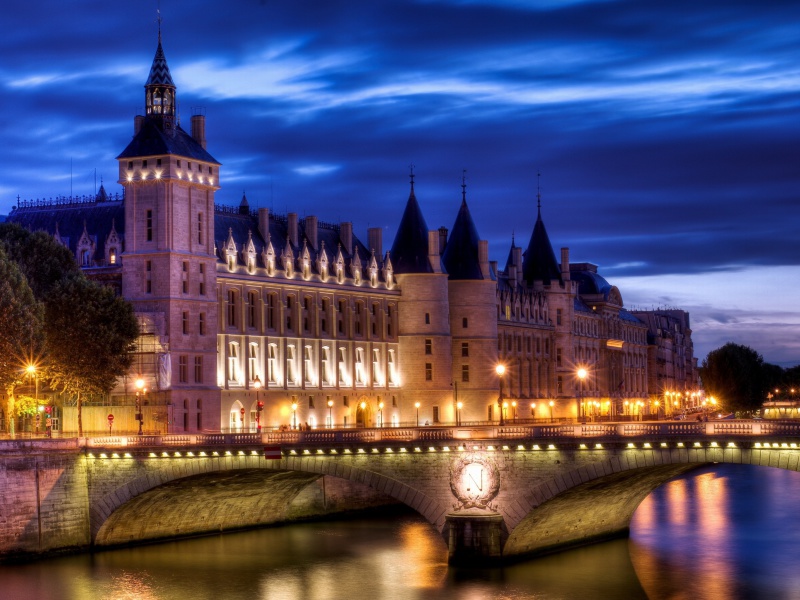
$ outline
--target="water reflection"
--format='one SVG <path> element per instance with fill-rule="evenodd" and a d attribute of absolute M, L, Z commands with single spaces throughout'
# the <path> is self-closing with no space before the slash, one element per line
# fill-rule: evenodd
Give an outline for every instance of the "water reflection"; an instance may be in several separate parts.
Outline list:
<path fill-rule="evenodd" d="M 607 598 L 643 599 L 798 598 L 800 577 L 795 566 L 800 558 L 800 525 L 795 516 L 800 503 L 800 474 L 773 469 L 717 465 L 682 476 L 662 487 L 644 501 L 633 518 L 631 539 L 599 544 L 496 569 L 457 569 L 446 566 L 447 551 L 441 536 L 416 514 L 399 512 L 369 519 L 323 523 L 310 523 L 50 560 L 26 565 L 0 566 L 0 597 L 4 600 L 221 600 L 423 600 L 553 600 Z"/>
<path fill-rule="evenodd" d="M 661 487 L 643 501 L 633 518 L 630 546 L 631 559 L 644 589 L 650 598 L 713 600 L 721 598 L 797 598 L 800 582 L 795 566 L 800 554 L 795 544 L 800 537 L 800 525 L 794 515 L 800 506 L 800 473 L 742 465 L 715 465 L 680 477 Z"/>

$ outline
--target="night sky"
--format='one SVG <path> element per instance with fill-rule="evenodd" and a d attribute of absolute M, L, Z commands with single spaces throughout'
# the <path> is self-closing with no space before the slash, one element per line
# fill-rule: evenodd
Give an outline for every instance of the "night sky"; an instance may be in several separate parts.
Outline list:
<path fill-rule="evenodd" d="M 800 1 L 455 0 L 389 1 L 164 0 L 161 4 L 163 46 L 177 89 L 182 124 L 187 131 L 193 111 L 206 111 L 208 151 L 223 164 L 217 202 L 236 205 L 245 191 L 251 207 L 316 216 L 327 222 L 353 221 L 356 234 L 365 240 L 367 227 L 384 226 L 384 250 L 389 248 L 408 196 L 408 165 L 415 164 L 416 194 L 430 229 L 452 226 L 460 203 L 462 172 L 466 169 L 467 199 L 481 237 L 490 240 L 490 258 L 504 264 L 513 235 L 526 248 L 535 220 L 538 181 L 544 220 L 556 253 L 567 245 L 573 262 L 590 261 L 620 290 L 627 308 L 679 307 L 690 310 L 697 356 L 730 341 L 750 345 L 771 362 L 789 366 L 800 363 L 800 241 Z M 94 193 L 102 177 L 109 193 L 117 192 L 115 158 L 131 140 L 134 114 L 143 113 L 144 86 L 157 44 L 156 2 L 34 1 L 4 5 L 0 43 L 0 214 L 7 214 L 17 200 Z"/>

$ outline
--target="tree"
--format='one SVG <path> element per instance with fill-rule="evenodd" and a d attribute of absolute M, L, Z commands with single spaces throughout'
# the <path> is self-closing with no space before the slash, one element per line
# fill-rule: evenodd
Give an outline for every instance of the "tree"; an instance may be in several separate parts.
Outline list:
<path fill-rule="evenodd" d="M 22 381 L 26 374 L 25 368 L 40 355 L 43 345 L 42 327 L 43 323 L 43 313 L 41 304 L 35 300 L 33 293 L 22 274 L 13 262 L 9 260 L 5 252 L 0 247 L 0 333 L 0 385 L 6 391 L 7 401 L 5 410 L 8 421 L 8 431 L 14 434 L 14 419 L 18 413 L 15 404 L 15 387 Z"/>
<path fill-rule="evenodd" d="M 767 390 L 767 374 L 762 356 L 749 347 L 733 343 L 729 343 L 709 353 L 703 362 L 700 370 L 703 386 L 707 394 L 715 396 L 726 409 L 736 412 L 747 412 L 759 410 L 765 399 Z"/>
<path fill-rule="evenodd" d="M 0 242 L 11 260 L 15 263 L 26 278 L 36 298 L 40 301 L 45 301 L 51 288 L 70 274 L 80 273 L 80 269 L 71 252 L 44 231 L 33 232 L 15 223 L 1 223 L 0 228 Z"/>
<path fill-rule="evenodd" d="M 47 324 L 46 347 L 49 363 L 49 379 L 52 386 L 64 392 L 76 395 L 78 415 L 78 435 L 83 436 L 82 417 L 82 394 L 106 394 L 112 389 L 117 379 L 127 373 L 133 359 L 134 343 L 139 333 L 138 324 L 131 304 L 115 295 L 112 290 L 87 280 L 81 273 L 69 275 L 53 286 L 45 307 L 45 319 Z"/>

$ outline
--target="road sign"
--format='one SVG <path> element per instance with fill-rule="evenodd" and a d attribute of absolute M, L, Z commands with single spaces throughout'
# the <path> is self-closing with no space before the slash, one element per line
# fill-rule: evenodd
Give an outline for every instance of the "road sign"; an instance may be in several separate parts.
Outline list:
<path fill-rule="evenodd" d="M 268 460 L 278 460 L 282 458 L 281 451 L 281 446 L 264 446 L 264 458 Z"/>
<path fill-rule="evenodd" d="M 110 424 L 111 423 L 114 421 L 114 416 L 113 414 L 109 414 L 107 418 Z"/>

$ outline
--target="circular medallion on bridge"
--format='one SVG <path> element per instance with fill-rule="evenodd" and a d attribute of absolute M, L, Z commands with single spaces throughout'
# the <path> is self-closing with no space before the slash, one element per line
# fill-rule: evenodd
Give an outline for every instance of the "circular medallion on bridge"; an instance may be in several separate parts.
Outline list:
<path fill-rule="evenodd" d="M 491 509 L 490 502 L 498 495 L 500 484 L 499 473 L 494 461 L 487 457 L 480 455 L 464 455 L 455 460 L 451 465 L 450 476 L 450 486 L 454 495 L 460 502 L 458 510 L 474 508 L 483 509 Z"/>

